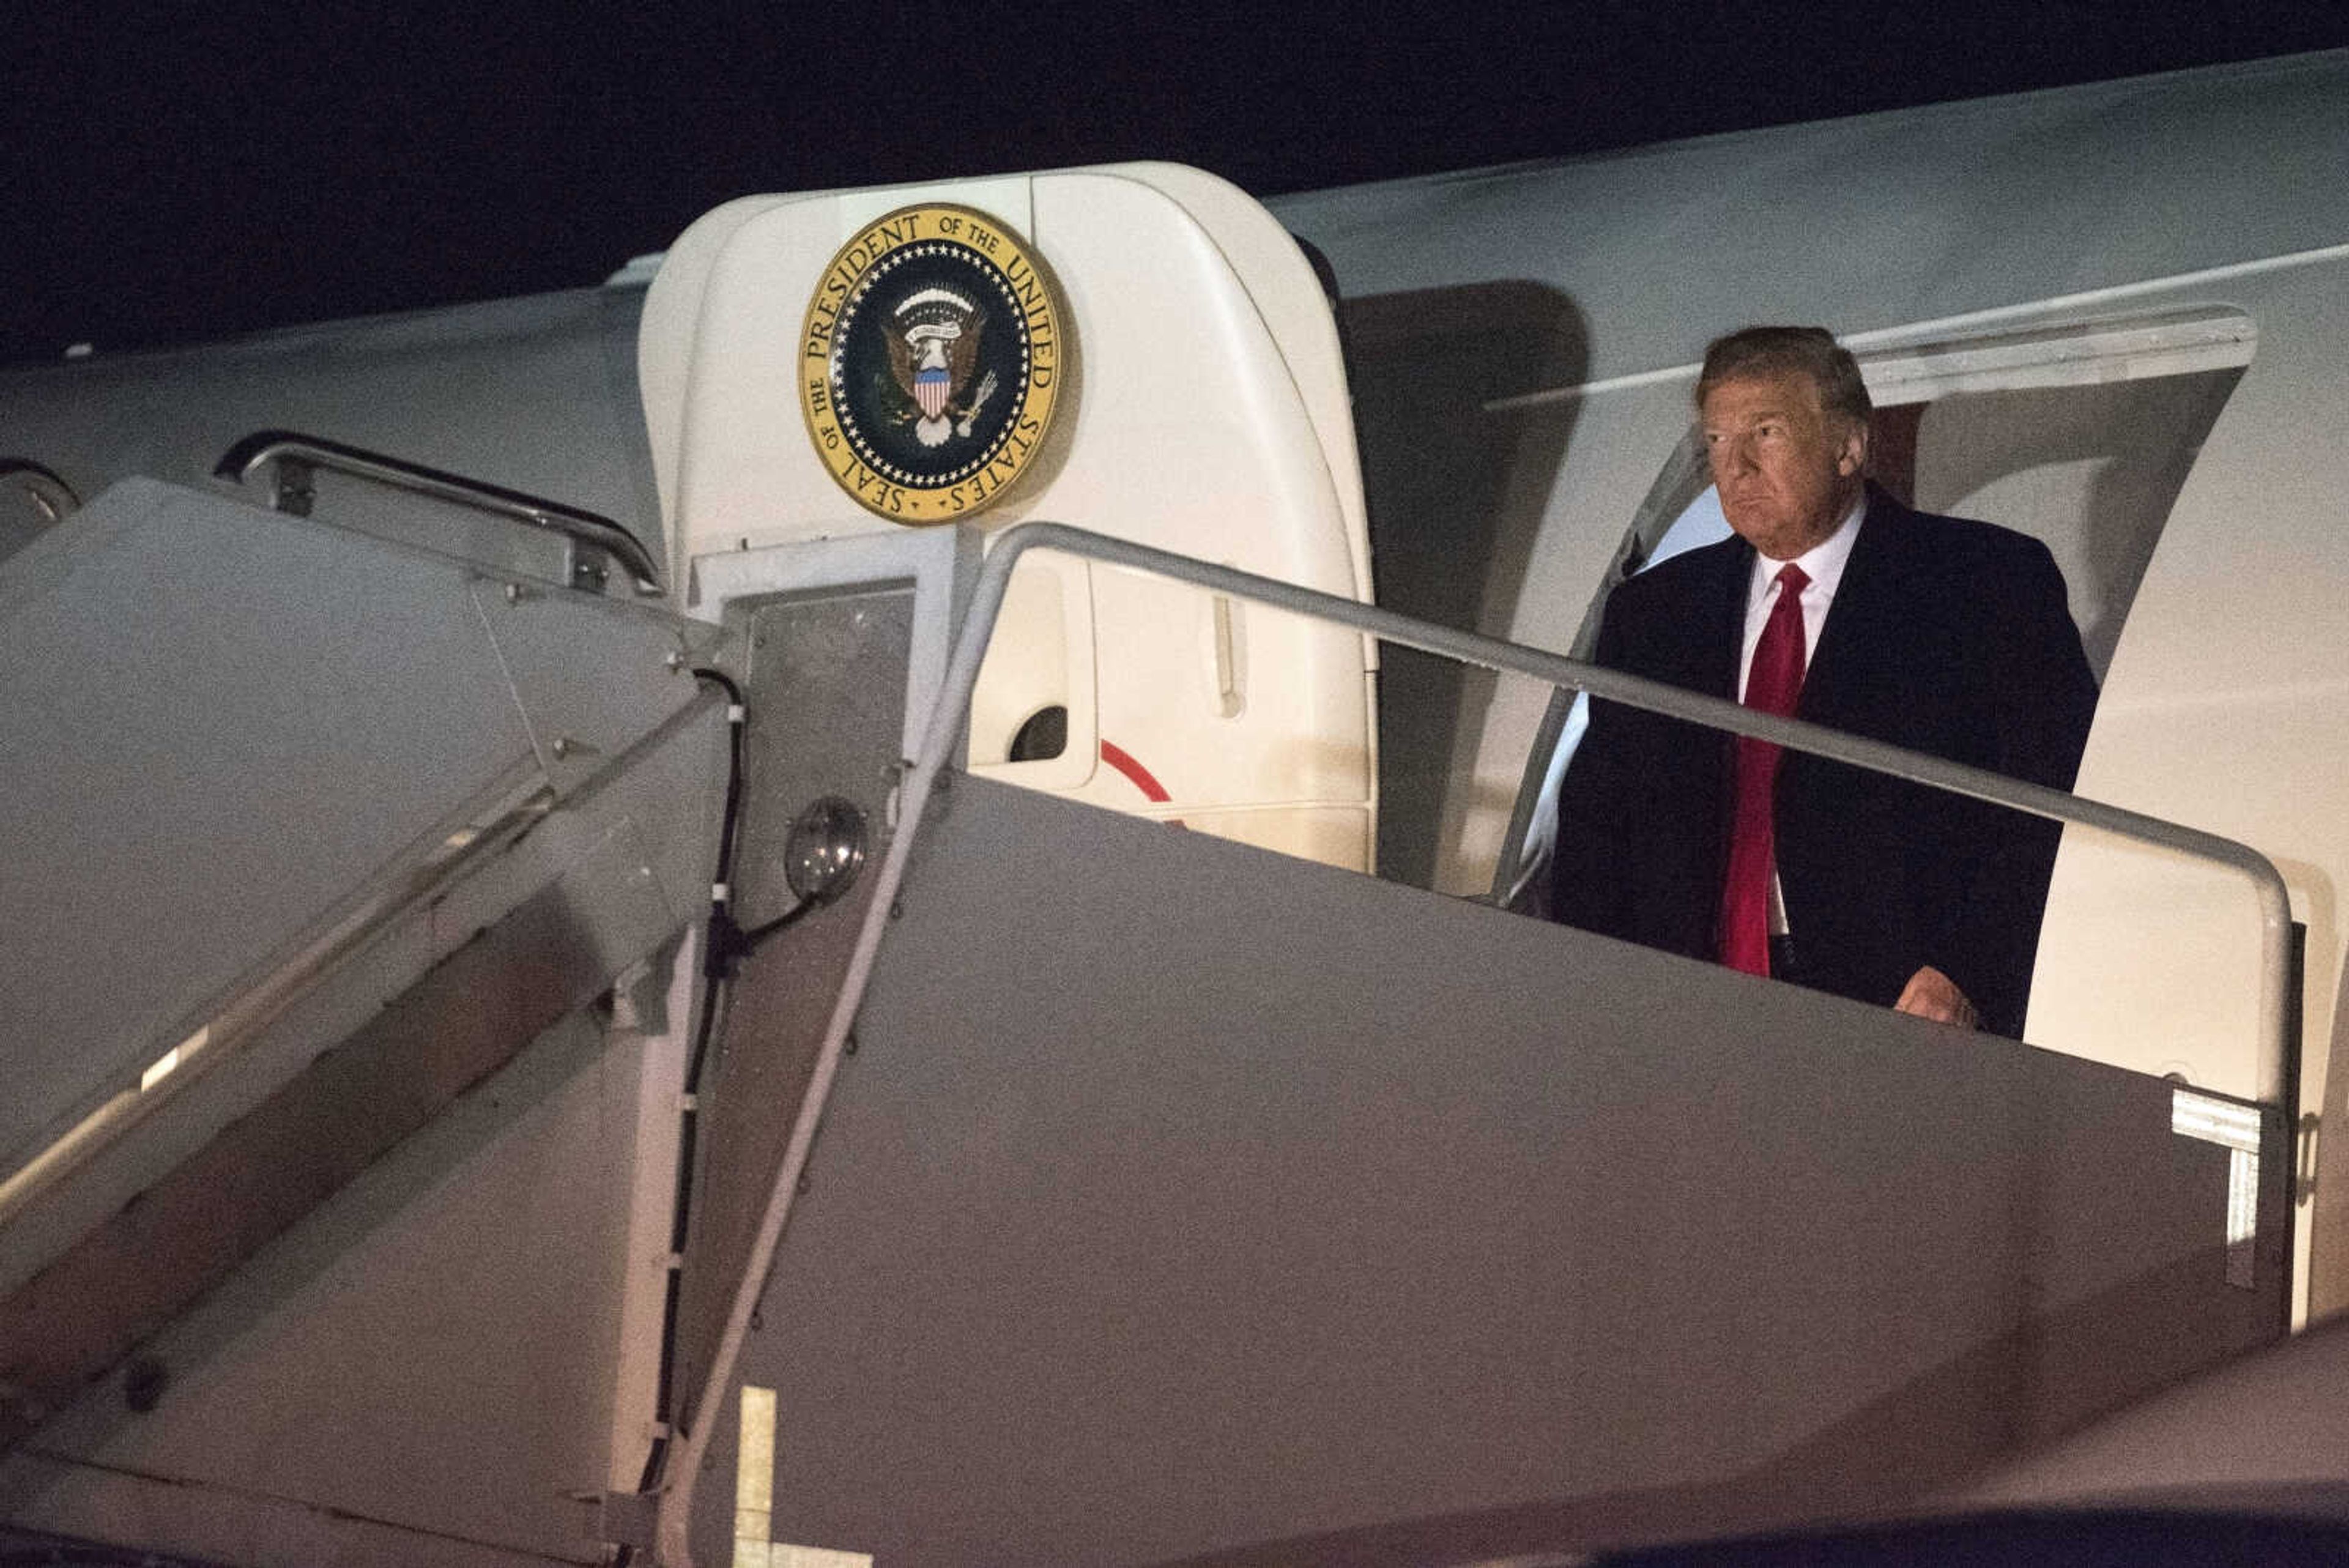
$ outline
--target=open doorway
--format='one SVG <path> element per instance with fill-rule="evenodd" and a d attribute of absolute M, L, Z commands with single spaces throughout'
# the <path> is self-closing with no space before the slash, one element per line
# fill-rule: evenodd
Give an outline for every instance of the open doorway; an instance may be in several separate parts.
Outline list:
<path fill-rule="evenodd" d="M 1916 509 L 1983 518 L 2043 540 L 2062 569 L 2090 664 L 2100 683 L 2113 659 L 2139 586 L 2188 474 L 2256 348 L 2256 326 L 2241 310 L 2215 307 L 2095 320 L 1874 351 L 1858 356 L 1876 409 L 1869 475 Z M 1729 535 L 1694 428 L 1673 451 L 1628 527 L 1619 569 L 1599 585 L 1577 653 L 1588 654 L 1606 596 L 1621 578 Z M 1553 698 L 1532 748 L 1514 820 L 1495 872 L 1495 900 L 1546 915 L 1546 869 L 1554 840 L 1557 793 L 1583 730 L 1584 701 L 1565 691 Z"/>

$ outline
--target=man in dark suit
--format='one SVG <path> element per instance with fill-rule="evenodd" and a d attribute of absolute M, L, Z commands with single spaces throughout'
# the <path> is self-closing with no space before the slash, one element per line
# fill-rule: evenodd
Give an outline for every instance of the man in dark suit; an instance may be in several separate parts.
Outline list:
<path fill-rule="evenodd" d="M 1915 513 L 1865 480 L 1870 406 L 1856 363 L 1820 328 L 1755 327 L 1719 339 L 1709 348 L 1696 399 L 1715 484 L 1735 537 L 1667 561 L 1620 584 L 1609 597 L 1595 658 L 1599 664 L 2065 790 L 2075 779 L 2096 692 L 2054 558 L 2040 542 L 1988 524 Z M 1563 786 L 1552 895 L 1556 918 L 1579 927 L 1969 1027 L 2019 1036 L 2059 827 L 2034 817 L 1599 701 Z"/>

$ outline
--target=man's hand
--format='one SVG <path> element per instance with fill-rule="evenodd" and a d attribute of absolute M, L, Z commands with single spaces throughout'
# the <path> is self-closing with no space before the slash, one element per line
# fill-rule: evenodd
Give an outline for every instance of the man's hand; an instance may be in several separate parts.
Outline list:
<path fill-rule="evenodd" d="M 1970 1029 L 1976 1028 L 1980 1019 L 1974 1005 L 1948 976 L 1930 965 L 1921 967 L 1909 980 L 1894 1005 L 1897 1011 Z"/>

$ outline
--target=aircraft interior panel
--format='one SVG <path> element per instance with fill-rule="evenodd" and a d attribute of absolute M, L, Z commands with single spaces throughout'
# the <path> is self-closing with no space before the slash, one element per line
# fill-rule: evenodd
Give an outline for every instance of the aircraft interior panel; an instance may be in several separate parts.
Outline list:
<path fill-rule="evenodd" d="M 1502 526 L 1521 516 L 1528 526 L 1524 545 L 1495 553 L 1476 597 L 1479 629 L 1538 647 L 1585 652 L 1597 633 L 1595 597 L 1623 559 L 1625 526 L 1653 487 L 1660 468 L 1671 464 L 1689 424 L 1688 389 L 1692 378 L 1600 391 L 1573 400 L 1570 428 L 1556 410 L 1509 410 L 1487 416 L 1503 424 L 1531 419 L 1540 433 L 1528 433 L 1513 453 L 1523 468 L 1507 478 L 1494 502 Z M 1474 897 L 1489 891 L 1507 841 L 1530 747 L 1549 706 L 1549 689 L 1473 672 L 1454 683 L 1461 707 L 1441 805 L 1431 884 L 1443 891 Z"/>
<path fill-rule="evenodd" d="M 1000 770 L 995 775 L 1030 787 L 1067 793 L 1086 785 L 1100 764 L 1101 752 L 1095 677 L 1092 575 L 1091 563 L 1042 552 L 1024 557 L 1014 573 L 974 691 L 968 755 L 972 766 Z"/>
<path fill-rule="evenodd" d="M 1526 283 L 1500 283 L 1358 296 L 1341 301 L 1380 605 L 1441 624 L 1507 636 L 1508 607 L 1533 553 L 1554 478 L 1579 406 L 1568 403 L 1498 420 L 1484 409 L 1487 400 L 1579 380 L 1586 329 L 1571 301 L 1558 290 Z M 1419 886 L 1466 891 L 1444 857 L 1459 828 L 1447 815 L 1461 747 L 1475 748 L 1480 732 L 1471 721 L 1489 685 L 1482 672 L 1408 649 L 1382 648 L 1376 677 L 1384 743 L 1379 749 L 1380 823 L 1377 864 L 1381 875 Z"/>

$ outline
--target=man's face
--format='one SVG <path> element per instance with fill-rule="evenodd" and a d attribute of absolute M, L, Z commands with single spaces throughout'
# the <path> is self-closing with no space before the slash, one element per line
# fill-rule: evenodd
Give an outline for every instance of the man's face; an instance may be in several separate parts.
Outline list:
<path fill-rule="evenodd" d="M 1707 391 L 1701 411 L 1701 424 L 1723 510 L 1733 530 L 1772 560 L 1792 560 L 1827 538 L 1848 509 L 1859 487 L 1867 441 L 1866 424 L 1826 414 L 1814 381 L 1797 371 L 1721 380 Z"/>

